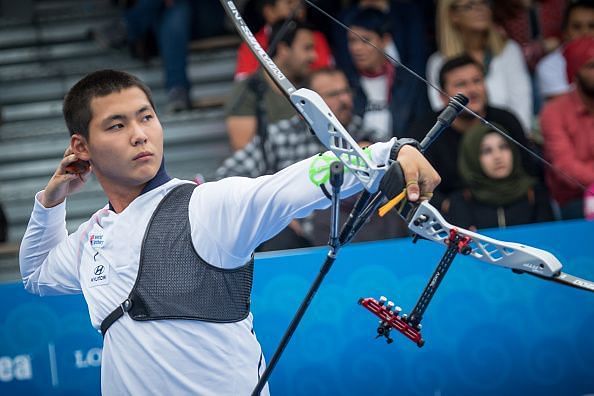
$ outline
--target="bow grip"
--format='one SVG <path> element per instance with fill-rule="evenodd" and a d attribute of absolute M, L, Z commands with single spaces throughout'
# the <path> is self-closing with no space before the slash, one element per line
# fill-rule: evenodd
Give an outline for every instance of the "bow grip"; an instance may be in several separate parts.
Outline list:
<path fill-rule="evenodd" d="M 394 161 L 384 175 L 381 180 L 379 186 L 379 190 L 390 200 L 392 199 L 402 192 L 405 187 L 405 180 L 403 171 L 398 161 Z"/>

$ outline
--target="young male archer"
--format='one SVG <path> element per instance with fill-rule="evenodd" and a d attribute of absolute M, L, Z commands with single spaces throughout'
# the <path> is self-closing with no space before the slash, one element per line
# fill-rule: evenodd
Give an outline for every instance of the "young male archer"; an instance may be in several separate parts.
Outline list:
<path fill-rule="evenodd" d="M 256 178 L 233 177 L 197 186 L 189 182 L 168 177 L 163 162 L 163 131 L 153 105 L 150 91 L 142 81 L 124 72 L 104 70 L 89 74 L 73 86 L 64 100 L 64 116 L 71 135 L 70 145 L 46 187 L 36 194 L 33 212 L 21 245 L 19 260 L 24 286 L 30 292 L 41 295 L 83 293 L 88 306 L 92 325 L 104 334 L 101 375 L 102 393 L 108 395 L 165 393 L 170 394 L 247 394 L 252 391 L 265 365 L 261 349 L 253 330 L 250 302 L 254 248 L 284 228 L 291 220 L 329 206 L 331 202 L 311 179 L 313 156 L 272 175 Z M 90 172 L 94 173 L 109 201 L 69 236 L 65 227 L 65 199 L 83 186 Z M 419 152 L 409 145 L 403 145 L 396 156 L 408 181 L 408 199 L 416 202 L 421 194 L 428 195 L 440 181 L 439 176 Z M 395 138 L 388 142 L 371 145 L 369 153 L 372 162 L 387 164 Z M 345 173 L 343 195 L 349 196 L 362 188 L 352 173 Z M 90 164 L 77 170 L 76 164 Z M 102 277 L 95 276 L 100 267 Z"/>

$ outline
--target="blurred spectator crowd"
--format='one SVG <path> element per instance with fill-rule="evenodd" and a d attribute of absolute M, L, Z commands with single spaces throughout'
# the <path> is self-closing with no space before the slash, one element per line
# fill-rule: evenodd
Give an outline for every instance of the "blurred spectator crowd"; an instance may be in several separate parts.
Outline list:
<path fill-rule="evenodd" d="M 453 94 L 462 93 L 470 99 L 468 109 L 490 122 L 485 124 L 472 114 L 464 111 L 425 154 L 443 178 L 431 201 L 450 222 L 467 228 L 478 229 L 593 216 L 594 184 L 594 0 L 436 0 L 414 1 L 398 0 L 316 1 L 317 5 L 349 27 L 347 31 L 300 0 L 249 0 L 236 2 L 259 43 L 293 84 L 317 91 L 345 127 L 362 146 L 395 137 L 412 137 L 421 141 Z M 295 162 L 325 151 L 300 117 L 262 69 L 244 42 L 238 47 L 233 90 L 225 106 L 226 125 L 233 154 L 220 167 L 215 178 L 235 176 L 257 177 L 276 172 Z M 186 73 L 187 43 L 194 38 L 230 32 L 218 0 L 135 0 L 122 3 L 122 19 L 115 24 L 95 32 L 96 39 L 110 46 L 128 46 L 135 56 L 146 57 L 159 53 L 163 60 L 163 71 L 169 95 L 168 112 L 184 111 L 192 107 L 190 83 Z M 317 213 L 309 218 L 293 222 L 282 234 L 262 246 L 263 250 L 326 244 L 329 213 Z M 384 239 L 406 235 L 406 227 L 396 214 L 372 219 L 358 240 Z M 341 210 L 347 215 L 354 202 L 346 200 Z M 410 71 L 428 79 L 427 86 Z M 543 155 L 548 164 L 536 158 Z"/>

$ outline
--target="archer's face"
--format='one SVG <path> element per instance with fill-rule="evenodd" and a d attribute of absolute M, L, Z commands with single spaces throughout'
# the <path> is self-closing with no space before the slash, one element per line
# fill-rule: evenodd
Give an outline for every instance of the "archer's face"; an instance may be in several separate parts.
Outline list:
<path fill-rule="evenodd" d="M 89 138 L 86 144 L 88 158 L 83 158 L 91 162 L 93 171 L 104 188 L 108 186 L 122 190 L 141 187 L 155 176 L 160 166 L 163 156 L 163 130 L 155 112 L 143 91 L 135 86 L 103 97 L 94 97 L 91 102 L 92 118 L 89 125 Z"/>

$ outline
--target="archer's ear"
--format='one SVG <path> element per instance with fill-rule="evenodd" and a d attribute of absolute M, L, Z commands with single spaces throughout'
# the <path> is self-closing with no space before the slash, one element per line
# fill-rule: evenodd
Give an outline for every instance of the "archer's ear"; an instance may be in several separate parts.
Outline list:
<path fill-rule="evenodd" d="M 87 139 L 83 136 L 79 134 L 72 134 L 70 142 L 70 146 L 74 154 L 76 154 L 78 158 L 82 160 L 89 161 L 90 160 L 90 156 Z"/>

